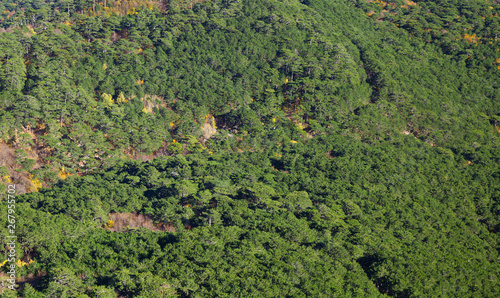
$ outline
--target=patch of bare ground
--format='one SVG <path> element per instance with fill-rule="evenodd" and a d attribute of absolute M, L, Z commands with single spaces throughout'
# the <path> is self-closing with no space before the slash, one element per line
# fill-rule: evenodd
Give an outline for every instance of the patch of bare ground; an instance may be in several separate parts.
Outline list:
<path fill-rule="evenodd" d="M 164 142 L 162 147 L 158 149 L 153 153 L 152 157 L 153 159 L 162 156 L 170 156 L 171 154 L 168 148 L 169 146 L 170 145 L 166 142 Z"/>
<path fill-rule="evenodd" d="M 23 127 L 19 133 L 17 130 L 10 143 L 0 142 L 0 167 L 4 166 L 8 169 L 10 178 L 8 179 L 0 179 L 0 182 L 16 184 L 16 193 L 21 194 L 28 193 L 32 191 L 36 191 L 38 188 L 33 184 L 32 177 L 28 171 L 18 171 L 22 168 L 18 163 L 18 156 L 16 156 L 16 149 L 22 149 L 26 155 L 26 158 L 34 160 L 35 163 L 32 169 L 35 170 L 46 164 L 45 157 L 50 156 L 52 149 L 43 145 L 38 138 L 38 135 L 43 135 L 45 132 L 45 127 L 38 127 L 34 129 Z M 24 141 L 20 141 L 20 136 L 22 135 L 31 139 L 33 145 L 26 145 L 26 138 Z"/>
<path fill-rule="evenodd" d="M 111 228 L 107 228 L 114 232 L 123 232 L 131 229 L 144 228 L 157 232 L 163 232 L 167 231 L 169 232 L 173 232 L 176 230 L 172 224 L 164 223 L 154 223 L 153 219 L 149 216 L 135 213 L 109 213 L 109 219 L 114 222 Z"/>
<path fill-rule="evenodd" d="M 149 161 L 153 160 L 156 156 L 153 154 L 154 155 L 139 154 L 133 157 L 133 159 L 137 160 L 141 160 L 143 162 Z"/>
<path fill-rule="evenodd" d="M 0 167 L 4 166 L 8 169 L 9 173 L 9 178 L 1 177 L 0 181 L 6 184 L 16 184 L 16 194 L 22 194 L 30 191 L 31 187 L 31 181 L 26 174 L 16 171 L 19 167 L 16 162 L 15 148 L 7 144 L 2 142 L 0 145 Z"/>
<path fill-rule="evenodd" d="M 2 142 L 0 144 L 0 166 L 5 166 L 9 169 L 9 165 L 12 165 L 15 159 L 15 152 L 14 148 Z"/>
<path fill-rule="evenodd" d="M 38 271 L 36 275 L 31 273 L 26 275 L 27 276 L 16 277 L 15 280 L 15 284 L 19 286 L 18 290 L 22 290 L 25 286 L 26 283 L 29 283 L 32 287 L 36 287 L 38 283 L 40 283 L 41 282 L 43 277 L 47 275 L 47 273 L 45 272 Z M 8 275 L 3 272 L 0 272 L 0 279 L 4 280 L 8 278 L 9 278 Z"/>

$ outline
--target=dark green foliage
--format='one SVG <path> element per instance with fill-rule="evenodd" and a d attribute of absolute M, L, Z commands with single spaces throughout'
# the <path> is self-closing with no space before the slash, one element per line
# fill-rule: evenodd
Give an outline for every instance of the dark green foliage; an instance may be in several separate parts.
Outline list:
<path fill-rule="evenodd" d="M 189 297 L 353 297 L 498 297 L 500 212 L 499 83 L 498 4 L 481 1 L 364 1 L 319 0 L 301 1 L 253 0 L 231 1 L 162 1 L 161 6 L 132 8 L 114 2 L 84 1 L 4 1 L 0 5 L 0 139 L 6 153 L 1 155 L 1 191 L 12 175 L 15 185 L 29 179 L 41 179 L 48 188 L 17 197 L 17 259 L 36 261 L 17 270 L 19 277 L 37 273 L 37 279 L 24 284 L 18 294 L 24 297 Z M 124 227 L 113 232 L 109 221 L 115 214 L 141 216 L 153 221 L 140 228 Z M 7 226 L 7 201 L 2 201 L 1 226 Z"/>
<path fill-rule="evenodd" d="M 434 296 L 443 293 L 450 295 L 494 297 L 498 286 L 498 238 L 477 218 L 491 218 L 495 201 L 483 199 L 480 207 L 477 195 L 482 188 L 481 179 L 492 180 L 496 177 L 481 178 L 452 153 L 445 153 L 411 137 L 402 137 L 370 146 L 341 138 L 310 140 L 302 146 L 290 145 L 269 148 L 260 153 L 243 153 L 209 157 L 197 154 L 159 159 L 149 163 L 129 162 L 98 174 L 64 181 L 50 189 L 19 197 L 19 240 L 37 261 L 36 267 L 46 272 L 61 266 L 86 276 L 80 281 L 89 286 L 110 286 L 123 295 L 134 296 L 154 289 L 147 282 L 148 274 L 160 281 L 164 290 L 171 289 L 181 296 L 196 293 L 203 296 L 233 295 L 288 296 L 372 296 L 378 293 L 399 296 Z M 150 215 L 155 221 L 173 224 L 177 231 L 173 233 L 132 230 L 126 233 L 110 232 L 101 228 L 110 212 L 137 212 Z M 70 291 L 80 283 L 62 287 L 49 278 L 47 288 L 39 287 L 40 291 Z"/>

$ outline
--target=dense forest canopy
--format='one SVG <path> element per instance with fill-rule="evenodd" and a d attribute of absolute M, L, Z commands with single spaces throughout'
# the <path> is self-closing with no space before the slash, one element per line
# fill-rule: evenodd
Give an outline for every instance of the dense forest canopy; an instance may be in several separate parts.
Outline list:
<path fill-rule="evenodd" d="M 167 297 L 171 296 L 348 297 L 385 296 L 408 297 L 499 297 L 500 167 L 500 44 L 499 3 L 485 0 L 370 1 L 312 0 L 274 0 L 154 1 L 6 0 L 0 3 L 0 182 L 2 227 L 8 227 L 7 186 L 16 185 L 17 291 L 2 294 L 25 297 Z M 1 239 L 7 244 L 8 231 L 2 228 Z M 11 267 L 0 258 L 4 274 Z"/>

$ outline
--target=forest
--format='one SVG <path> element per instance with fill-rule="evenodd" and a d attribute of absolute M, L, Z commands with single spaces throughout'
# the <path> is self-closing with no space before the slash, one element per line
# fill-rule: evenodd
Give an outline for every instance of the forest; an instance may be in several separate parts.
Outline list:
<path fill-rule="evenodd" d="M 349 0 L 121 0 L 3 0 L 0 5 L 0 239 L 1 297 L 500 297 L 500 3 L 492 0 Z M 4 288 L 11 268 L 15 268 L 15 290 Z M 9 244 L 15 234 L 15 254 Z"/>

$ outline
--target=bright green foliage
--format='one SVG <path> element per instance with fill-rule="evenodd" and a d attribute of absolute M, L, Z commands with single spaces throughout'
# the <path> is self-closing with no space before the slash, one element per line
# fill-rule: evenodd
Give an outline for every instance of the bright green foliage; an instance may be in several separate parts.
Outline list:
<path fill-rule="evenodd" d="M 149 163 L 129 162 L 100 173 L 76 179 L 69 178 L 52 189 L 19 197 L 19 236 L 26 248 L 36 252 L 36 268 L 50 271 L 61 266 L 90 277 L 82 282 L 89 287 L 110 286 L 122 295 L 133 296 L 159 290 L 186 296 L 195 293 L 205 296 L 234 295 L 287 296 L 356 296 L 384 294 L 399 296 L 434 296 L 445 291 L 448 295 L 494 297 L 496 292 L 498 265 L 498 236 L 490 230 L 498 219 L 492 216 L 497 204 L 494 198 L 483 194 L 479 203 L 478 192 L 498 193 L 498 186 L 483 187 L 497 178 L 478 175 L 457 159 L 411 137 L 402 137 L 373 146 L 351 142 L 346 137 L 312 140 L 302 147 L 292 144 L 282 147 L 274 146 L 262 152 L 229 154 L 224 156 L 189 155 L 159 159 Z M 100 228 L 107 220 L 105 214 L 113 212 L 137 212 L 149 215 L 156 221 L 174 225 L 176 232 L 153 232 L 143 229 L 120 234 Z M 51 282 L 46 288 L 39 288 L 43 293 L 73 291 L 81 285 L 77 282 L 64 284 Z M 327 151 L 336 158 L 325 158 Z M 151 285 L 148 275 L 156 281 Z M 279 149 L 282 157 L 274 156 Z"/>
<path fill-rule="evenodd" d="M 500 82 L 499 5 L 492 1 L 424 0 L 367 1 L 363 0 L 115 1 L 28 1 L 6 0 L 0 2 L 0 191 L 10 182 L 19 185 L 37 179 L 49 187 L 34 193 L 18 196 L 16 208 L 19 250 L 16 257 L 35 261 L 18 269 L 18 275 L 39 274 L 18 290 L 22 297 L 303 297 L 499 297 L 500 267 L 498 262 L 500 223 Z M 151 219 L 139 229 L 126 227 L 118 233 L 104 227 L 112 212 Z M 7 201 L 2 201 L 0 225 L 7 227 Z M 7 233 L 4 228 L 1 237 L 5 244 Z"/>

